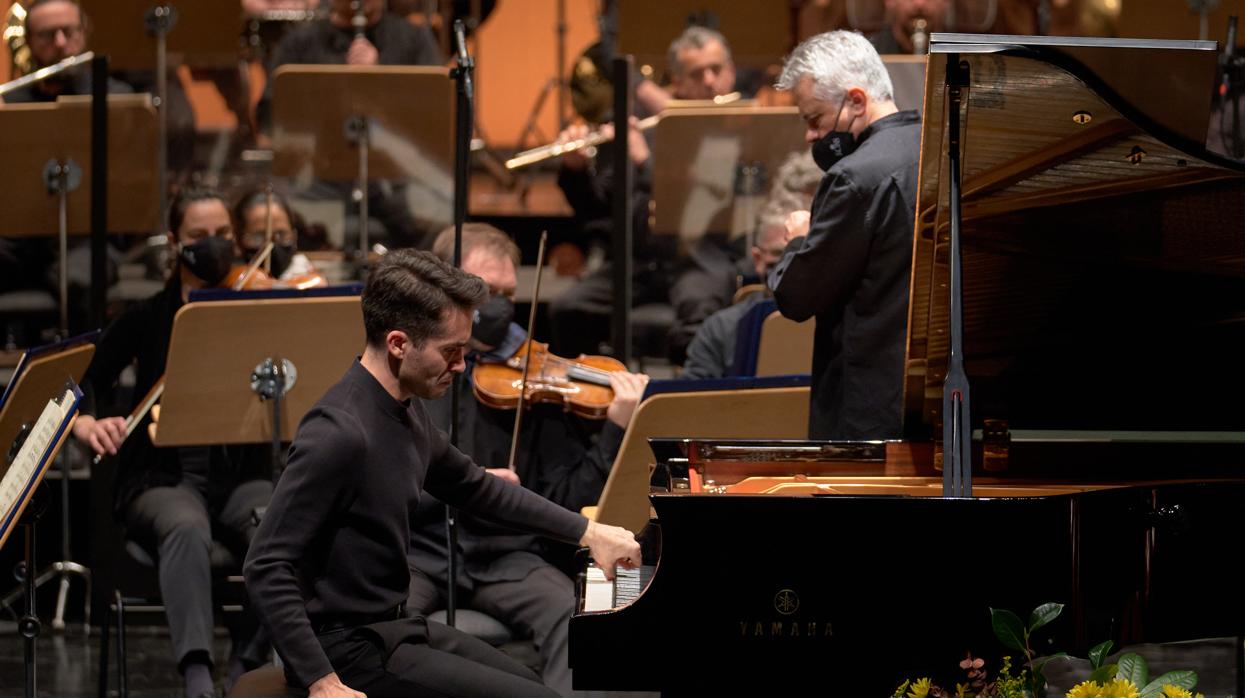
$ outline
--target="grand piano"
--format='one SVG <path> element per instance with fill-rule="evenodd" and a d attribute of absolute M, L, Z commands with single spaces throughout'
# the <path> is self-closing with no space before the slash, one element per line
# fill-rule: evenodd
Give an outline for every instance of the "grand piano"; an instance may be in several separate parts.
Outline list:
<path fill-rule="evenodd" d="M 905 676 L 953 676 L 966 651 L 996 661 L 1005 652 L 990 630 L 991 607 L 1026 613 L 1042 602 L 1064 603 L 1064 614 L 1036 637 L 1035 651 L 1080 654 L 1106 638 L 1120 644 L 1245 635 L 1245 594 L 1234 572 L 1245 520 L 1245 168 L 1204 150 L 1216 61 L 1214 43 L 935 34 L 928 62 L 906 365 L 905 439 L 886 443 L 740 442 L 686 438 L 655 441 L 655 519 L 644 535 L 648 567 L 611 590 L 589 582 L 570 625 L 570 660 L 576 687 L 716 695 L 887 695 Z M 971 387 L 970 491 L 948 492 L 944 480 L 943 391 L 953 333 L 962 336 L 963 366 Z M 950 326 L 951 213 L 958 205 L 963 326 Z M 949 186 L 951 108 L 958 108 L 961 162 L 958 189 Z"/>

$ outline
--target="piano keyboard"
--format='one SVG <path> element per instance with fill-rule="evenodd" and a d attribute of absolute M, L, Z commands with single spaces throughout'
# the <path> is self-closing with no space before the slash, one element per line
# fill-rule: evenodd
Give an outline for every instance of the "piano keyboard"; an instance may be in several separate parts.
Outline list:
<path fill-rule="evenodd" d="M 602 569 L 593 563 L 588 566 L 585 579 L 582 608 L 582 612 L 605 611 L 625 606 L 636 600 L 647 586 L 653 575 L 656 566 L 644 565 L 636 569 L 617 568 L 614 582 L 607 580 Z"/>

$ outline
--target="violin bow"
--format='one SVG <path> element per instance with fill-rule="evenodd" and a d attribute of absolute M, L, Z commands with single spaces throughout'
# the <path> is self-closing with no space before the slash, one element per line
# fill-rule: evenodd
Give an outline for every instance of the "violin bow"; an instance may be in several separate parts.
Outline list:
<path fill-rule="evenodd" d="M 526 390 L 533 340 L 533 330 L 538 304 L 547 237 L 547 231 L 542 231 L 539 244 L 535 280 L 529 315 L 526 349 L 522 368 L 518 402 L 507 466 L 509 470 L 515 471 L 517 450 L 526 396 Z"/>
<path fill-rule="evenodd" d="M 273 235 L 273 212 L 272 214 L 274 193 L 272 184 L 270 180 L 266 185 L 265 198 L 266 205 L 265 214 L 265 236 L 266 250 L 270 253 L 274 244 Z M 265 273 L 271 274 L 271 259 L 270 254 L 263 258 L 263 266 Z"/>
<path fill-rule="evenodd" d="M 160 399 L 164 391 L 165 383 L 165 375 L 162 374 L 143 399 L 126 418 L 125 423 L 123 443 L 130 436 L 138 425 Z M 104 456 L 99 454 L 95 454 L 92 463 L 98 465 Z"/>

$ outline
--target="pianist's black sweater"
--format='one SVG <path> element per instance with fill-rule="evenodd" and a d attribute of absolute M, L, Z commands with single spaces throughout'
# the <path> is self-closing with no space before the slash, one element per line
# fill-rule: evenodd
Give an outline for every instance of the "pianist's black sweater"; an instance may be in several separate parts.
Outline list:
<path fill-rule="evenodd" d="M 249 552 L 244 570 L 249 594 L 289 669 L 305 686 L 334 671 L 313 630 L 327 621 L 357 626 L 393 613 L 408 595 L 409 516 L 418 503 L 421 489 L 454 506 L 567 542 L 581 539 L 587 520 L 528 491 L 491 476 L 448 443 L 446 435 L 432 424 L 419 400 L 398 403 L 358 361 L 303 419 L 289 453 L 289 460 Z"/>

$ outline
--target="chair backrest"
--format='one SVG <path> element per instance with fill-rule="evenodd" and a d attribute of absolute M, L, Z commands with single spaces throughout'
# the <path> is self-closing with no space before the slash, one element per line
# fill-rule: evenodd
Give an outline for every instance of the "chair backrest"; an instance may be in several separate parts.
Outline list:
<path fill-rule="evenodd" d="M 809 373 L 811 369 L 815 327 L 815 318 L 798 323 L 785 317 L 777 310 L 769 314 L 762 323 L 756 354 L 755 376 L 768 376 Z"/>
<path fill-rule="evenodd" d="M 755 375 L 757 354 L 763 322 L 777 307 L 774 299 L 765 299 L 757 302 L 747 309 L 736 325 L 736 336 L 733 356 L 727 372 L 727 376 L 740 377 Z"/>
<path fill-rule="evenodd" d="M 638 533 L 650 519 L 649 488 L 652 456 L 647 439 L 655 437 L 746 438 L 807 439 L 809 387 L 788 387 L 663 393 L 648 396 L 638 407 L 626 432 L 595 512 L 595 518 L 598 522 L 621 526 Z"/>

